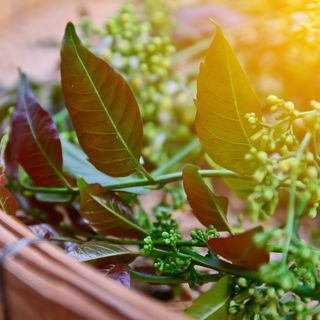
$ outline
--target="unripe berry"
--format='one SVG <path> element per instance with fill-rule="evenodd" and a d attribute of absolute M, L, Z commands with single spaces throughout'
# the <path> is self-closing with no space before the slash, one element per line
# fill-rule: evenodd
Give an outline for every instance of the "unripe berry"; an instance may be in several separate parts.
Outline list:
<path fill-rule="evenodd" d="M 273 95 L 270 95 L 267 97 L 267 101 L 269 105 L 275 105 L 279 103 L 280 101 L 280 100 L 277 96 Z"/>

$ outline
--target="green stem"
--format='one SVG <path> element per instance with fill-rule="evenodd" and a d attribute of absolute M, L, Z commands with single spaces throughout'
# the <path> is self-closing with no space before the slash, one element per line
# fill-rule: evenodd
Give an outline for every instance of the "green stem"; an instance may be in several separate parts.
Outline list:
<path fill-rule="evenodd" d="M 177 172 L 175 173 L 168 174 L 155 177 L 152 181 L 145 179 L 134 179 L 130 181 L 123 182 L 119 182 L 111 184 L 104 185 L 104 188 L 111 190 L 115 190 L 133 187 L 158 185 L 162 186 L 169 183 L 178 181 L 182 180 L 182 172 Z M 33 192 L 47 193 L 68 194 L 78 194 L 79 192 L 78 188 L 74 188 L 70 189 L 66 188 L 57 188 L 37 187 L 28 185 L 21 181 L 20 182 L 21 187 L 25 190 Z M 199 174 L 203 177 L 210 177 L 239 178 L 244 179 L 244 178 L 229 170 L 222 169 L 220 170 L 199 170 Z M 247 178 L 250 179 L 250 177 Z"/>
<path fill-rule="evenodd" d="M 285 232 L 286 236 L 286 238 L 282 259 L 283 264 L 286 264 L 288 254 L 290 245 L 294 231 L 295 211 L 295 203 L 296 191 L 296 187 L 295 183 L 292 183 L 290 190 L 287 219 Z"/>
<path fill-rule="evenodd" d="M 163 284 L 173 284 L 186 283 L 187 281 L 185 277 L 180 277 L 160 276 L 147 274 L 135 271 L 134 270 L 130 270 L 130 274 L 133 280 L 142 281 L 150 283 Z M 216 282 L 221 276 L 218 274 L 202 274 L 204 275 L 199 275 L 199 280 L 203 283 L 212 282 Z"/>
<path fill-rule="evenodd" d="M 145 244 L 143 240 L 131 239 L 126 239 L 112 238 L 89 234 L 83 233 L 77 235 L 80 236 L 93 240 L 110 242 L 114 244 L 131 245 L 143 245 Z M 179 240 L 176 242 L 176 246 L 183 247 L 206 247 L 206 245 L 204 244 L 199 243 L 195 243 L 191 240 Z M 79 239 L 75 238 L 65 237 L 51 237 L 50 240 L 59 241 L 79 242 L 82 243 L 83 241 Z M 157 240 L 153 241 L 154 245 L 158 245 L 165 246 L 165 244 L 161 241 L 155 241 Z"/>
<path fill-rule="evenodd" d="M 185 249 L 183 255 L 184 258 L 188 257 L 192 259 L 194 263 L 223 273 L 232 274 L 238 276 L 247 278 L 259 283 L 264 283 L 263 278 L 262 280 L 258 272 L 245 269 L 242 268 L 223 261 L 219 259 L 215 258 L 210 258 L 204 257 L 195 252 Z M 320 291 L 312 289 L 307 287 L 302 286 L 298 286 L 291 290 L 300 296 L 304 297 L 308 297 L 316 299 L 320 299 Z M 275 286 L 279 285 L 276 283 L 271 282 L 267 284 Z"/>
<path fill-rule="evenodd" d="M 283 264 L 286 264 L 289 250 L 289 247 L 291 243 L 294 232 L 295 222 L 295 211 L 296 189 L 296 183 L 298 172 L 293 172 L 291 178 L 291 183 L 289 197 L 288 209 L 286 226 L 285 231 L 285 241 L 283 254 L 282 259 Z M 304 151 L 309 144 L 311 137 L 311 133 L 307 132 L 298 149 L 296 153 L 296 159 L 299 164 Z"/>
<path fill-rule="evenodd" d="M 139 168 L 138 168 L 141 173 L 146 177 L 147 181 L 151 183 L 154 182 L 154 179 L 152 175 L 146 170 L 142 164 L 141 164 Z"/>
<path fill-rule="evenodd" d="M 185 278 L 178 277 L 160 276 L 152 275 L 130 270 L 130 274 L 133 280 L 139 281 L 143 281 L 148 283 L 165 284 L 177 284 L 186 282 Z"/>
<path fill-rule="evenodd" d="M 153 172 L 154 176 L 158 176 L 163 174 L 170 170 L 172 167 L 200 146 L 199 140 L 197 138 L 193 140 L 192 140 L 188 145 L 183 148 L 172 158 L 162 166 Z"/>

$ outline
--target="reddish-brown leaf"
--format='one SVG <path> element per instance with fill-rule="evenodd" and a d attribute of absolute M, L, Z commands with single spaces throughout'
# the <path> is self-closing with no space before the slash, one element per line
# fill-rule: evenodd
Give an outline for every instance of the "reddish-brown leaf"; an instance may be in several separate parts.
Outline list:
<path fill-rule="evenodd" d="M 225 238 L 213 238 L 208 241 L 209 246 L 218 254 L 227 259 L 231 261 L 236 265 L 249 269 L 255 270 L 259 269 L 260 265 L 268 263 L 269 259 L 269 254 L 264 248 L 260 248 L 256 246 L 253 239 L 255 234 L 263 231 L 263 227 L 259 226 L 237 235 L 230 236 Z"/>
<path fill-rule="evenodd" d="M 1 209 L 5 212 L 10 215 L 15 215 L 16 211 L 17 204 L 16 200 L 14 196 L 6 187 L 6 174 L 5 153 L 6 147 L 8 144 L 8 135 L 6 134 L 2 136 L 0 144 L 0 198 L 0 209 Z"/>
<path fill-rule="evenodd" d="M 8 214 L 11 215 L 15 215 L 17 206 L 15 197 L 13 195 L 5 186 L 1 185 L 0 188 L 0 208 Z"/>
<path fill-rule="evenodd" d="M 132 238 L 142 236 L 145 232 L 136 222 L 132 210 L 117 195 L 103 188 L 98 184 L 88 185 L 81 177 L 78 181 L 78 185 L 80 193 L 80 213 L 82 217 L 88 221 L 91 228 L 99 234 L 104 235 Z"/>
<path fill-rule="evenodd" d="M 198 168 L 193 165 L 186 165 L 183 170 L 183 182 L 188 201 L 192 209 L 194 214 L 202 224 L 206 226 L 213 225 L 219 231 L 227 231 L 232 232 L 226 218 L 228 206 L 228 199 L 221 196 L 217 196 L 211 191 L 198 172 Z"/>
<path fill-rule="evenodd" d="M 61 70 L 62 86 L 65 102 L 69 112 L 81 146 L 88 156 L 91 163 L 98 169 L 111 176 L 126 176 L 134 172 L 141 167 L 139 160 L 141 153 L 143 133 L 143 127 L 139 109 L 131 90 L 125 80 L 107 63 L 93 54 L 83 46 L 76 33 L 72 23 L 67 24 L 61 52 Z"/>
<path fill-rule="evenodd" d="M 131 282 L 130 271 L 129 273 L 128 265 L 124 264 L 108 264 L 103 266 L 102 266 L 98 269 L 101 269 L 110 277 L 123 285 L 128 288 L 130 288 Z"/>
<path fill-rule="evenodd" d="M 21 73 L 17 97 L 16 109 L 13 115 L 12 122 L 12 127 L 11 138 L 13 150 L 18 162 L 28 174 L 36 185 L 47 187 L 60 187 L 65 185 L 62 173 L 62 152 L 59 134 L 55 125 L 48 112 L 41 107 L 32 92 L 26 76 Z"/>
<path fill-rule="evenodd" d="M 103 265 L 110 264 L 127 264 L 132 262 L 136 258 L 138 254 L 130 251 L 122 246 L 111 244 L 107 242 L 101 241 L 88 241 L 78 246 L 72 251 L 68 255 L 74 258 L 78 261 L 88 263 L 98 267 Z"/>

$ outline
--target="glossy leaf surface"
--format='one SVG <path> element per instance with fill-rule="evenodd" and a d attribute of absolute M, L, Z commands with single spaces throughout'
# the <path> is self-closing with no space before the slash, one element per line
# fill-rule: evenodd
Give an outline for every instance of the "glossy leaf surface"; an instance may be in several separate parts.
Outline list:
<path fill-rule="evenodd" d="M 209 246 L 218 254 L 227 259 L 231 261 L 236 265 L 249 269 L 258 270 L 261 264 L 268 263 L 269 259 L 269 254 L 264 248 L 260 248 L 256 246 L 253 239 L 255 234 L 262 232 L 263 228 L 260 226 L 249 230 L 243 233 L 228 237 L 224 238 L 213 238 L 208 241 Z"/>
<path fill-rule="evenodd" d="M 111 264 L 130 263 L 136 258 L 137 254 L 130 251 L 123 247 L 105 242 L 101 241 L 90 241 L 82 244 L 78 246 L 71 252 L 70 251 L 68 255 L 74 258 L 78 261 L 92 264 L 96 266 L 101 266 L 107 264 Z"/>
<path fill-rule="evenodd" d="M 138 237 L 144 234 L 144 231 L 137 224 L 134 218 L 132 210 L 115 194 L 102 188 L 100 185 L 96 184 L 89 185 L 82 179 L 77 180 L 80 193 L 80 213 L 82 217 L 86 219 L 93 230 L 99 234 L 104 235 L 109 235 L 123 237 Z"/>
<path fill-rule="evenodd" d="M 187 310 L 187 314 L 193 318 L 199 320 L 226 320 L 228 317 L 228 311 L 230 296 L 231 295 L 230 280 L 231 277 L 228 275 L 223 277 L 208 291 L 203 294 L 197 299 L 196 299 L 191 307 Z"/>
<path fill-rule="evenodd" d="M 216 25 L 216 35 L 208 51 L 205 61 L 201 64 L 200 71 L 197 81 L 197 96 L 196 103 L 197 111 L 195 123 L 197 132 L 201 142 L 205 150 L 208 154 L 216 163 L 225 168 L 244 175 L 249 175 L 253 173 L 257 165 L 255 162 L 250 162 L 244 159 L 245 154 L 248 153 L 252 145 L 250 138 L 254 132 L 251 126 L 245 118 L 246 113 L 254 112 L 261 118 L 260 103 L 236 57 L 231 47 L 225 38 L 220 27 Z"/>
<path fill-rule="evenodd" d="M 11 134 L 12 150 L 17 160 L 31 178 L 35 185 L 47 187 L 60 187 L 65 186 L 64 179 L 62 172 L 62 152 L 59 134 L 55 125 L 48 112 L 41 107 L 32 92 L 25 74 L 21 74 L 17 97 L 16 109 L 13 115 L 12 122 L 13 129 Z"/>
<path fill-rule="evenodd" d="M 142 121 L 137 103 L 126 81 L 107 63 L 93 54 L 83 46 L 76 33 L 72 23 L 67 24 L 61 52 L 61 69 L 62 87 L 66 105 L 71 117 L 81 146 L 94 166 L 106 174 L 113 176 L 126 176 L 134 172 L 140 167 L 139 160 L 142 146 L 143 130 Z"/>
<path fill-rule="evenodd" d="M 215 195 L 206 184 L 201 176 L 198 172 L 198 168 L 193 165 L 186 165 L 183 170 L 183 183 L 185 191 L 186 192 L 188 201 L 192 209 L 194 214 L 198 219 L 204 226 L 214 225 L 215 228 L 219 231 L 231 231 L 226 218 L 228 206 L 228 199 L 224 197 Z"/>

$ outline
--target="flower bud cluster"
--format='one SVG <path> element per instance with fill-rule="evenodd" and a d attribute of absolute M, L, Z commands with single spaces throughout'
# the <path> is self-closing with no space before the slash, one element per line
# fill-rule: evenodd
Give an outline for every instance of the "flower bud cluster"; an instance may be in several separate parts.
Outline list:
<path fill-rule="evenodd" d="M 170 257 L 162 257 L 156 258 L 155 262 L 154 263 L 155 270 L 158 275 L 162 275 L 177 276 L 183 273 L 188 269 L 191 264 L 191 259 L 185 259 L 177 257 L 172 257 L 168 256 Z"/>
<path fill-rule="evenodd" d="M 178 225 L 177 221 L 171 218 L 172 214 L 171 210 L 173 210 L 168 206 L 163 205 L 159 205 L 154 208 L 154 213 L 157 220 L 154 224 L 154 227 L 151 233 L 152 239 L 156 239 L 158 241 L 162 241 L 163 244 L 168 245 L 175 247 L 177 241 L 182 239 L 182 234 L 178 230 Z"/>
<path fill-rule="evenodd" d="M 158 205 L 154 207 L 154 213 L 157 220 L 153 224 L 152 229 L 150 235 L 144 238 L 144 244 L 142 250 L 145 256 L 151 256 L 153 252 L 154 245 L 154 241 L 156 241 L 158 245 L 164 245 L 171 246 L 175 248 L 177 241 L 182 239 L 182 234 L 178 230 L 178 224 L 176 220 L 172 219 L 172 210 L 169 206 L 163 205 Z"/>
<path fill-rule="evenodd" d="M 218 238 L 220 235 L 213 225 L 209 225 L 207 229 L 199 228 L 198 228 L 191 232 L 191 236 L 192 240 L 196 243 L 206 244 L 211 238 Z"/>
<path fill-rule="evenodd" d="M 297 296 L 279 287 L 269 286 L 258 284 L 241 277 L 235 280 L 232 297 L 229 306 L 230 319 L 258 319 L 256 320 L 265 319 L 265 320 L 270 319 L 276 320 L 281 319 L 286 319 L 288 314 L 294 314 L 296 319 L 313 319 L 312 316 L 308 318 L 305 314 L 306 312 L 310 311 L 307 301 L 302 300 Z"/>
<path fill-rule="evenodd" d="M 304 213 L 314 218 L 317 214 L 320 200 L 320 182 L 318 178 L 320 174 L 320 168 L 319 157 L 316 150 L 314 154 L 308 150 L 314 150 L 308 146 L 304 150 L 297 160 L 296 156 L 300 143 L 295 133 L 294 126 L 297 119 L 302 121 L 304 130 L 310 130 L 310 132 L 316 132 L 320 127 L 320 103 L 311 100 L 310 106 L 314 109 L 306 112 L 298 112 L 292 102 L 281 99 L 273 95 L 268 97 L 268 103 L 275 122 L 267 123 L 261 122 L 254 113 L 248 113 L 245 118 L 255 131 L 251 137 L 252 144 L 256 147 L 251 147 L 250 151 L 244 156 L 246 160 L 256 164 L 257 168 L 253 175 L 253 177 L 257 184 L 253 189 L 248 198 L 249 205 L 253 220 L 260 218 L 266 218 L 273 213 L 277 206 L 279 198 L 278 191 L 286 183 L 287 186 L 294 182 L 297 185 L 298 191 L 302 198 L 309 202 Z"/>

